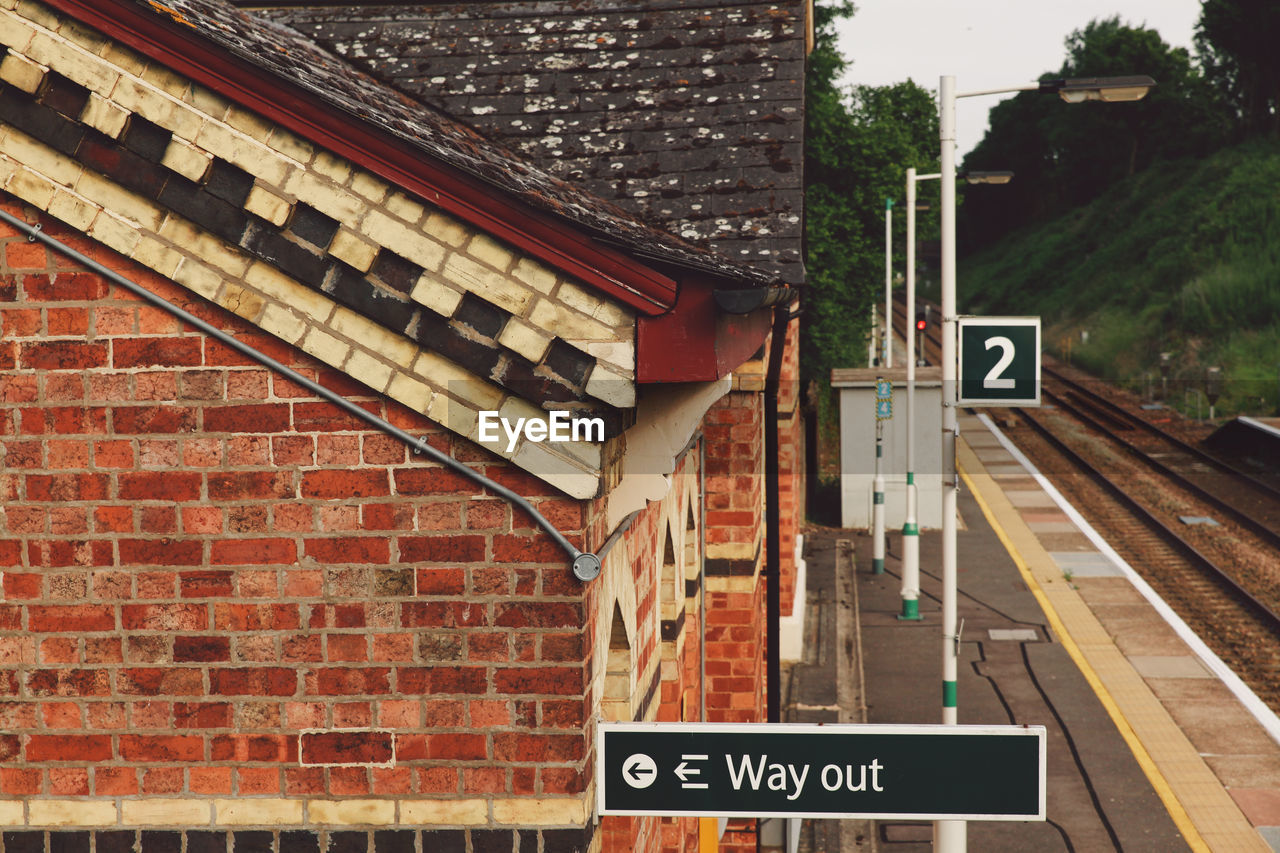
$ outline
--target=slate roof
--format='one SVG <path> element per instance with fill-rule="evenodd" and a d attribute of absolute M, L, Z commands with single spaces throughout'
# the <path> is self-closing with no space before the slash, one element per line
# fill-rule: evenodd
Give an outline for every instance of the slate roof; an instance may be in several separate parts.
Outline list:
<path fill-rule="evenodd" d="M 266 73 L 292 81 L 330 106 L 390 133 L 409 145 L 539 209 L 564 218 L 633 256 L 695 269 L 745 284 L 764 285 L 778 282 L 773 272 L 740 264 L 643 223 L 633 215 L 587 192 L 583 187 L 549 174 L 545 169 L 438 110 L 427 107 L 369 75 L 357 73 L 351 65 L 320 47 L 289 27 L 240 10 L 223 0 L 132 0 L 137 7 L 195 30 L 239 59 Z"/>
<path fill-rule="evenodd" d="M 803 188 L 803 86 L 805 54 L 804 0 L 527 0 L 391 6 L 245 0 L 255 13 L 289 25 L 395 87 L 468 122 L 558 175 L 674 234 L 797 285 L 804 277 L 801 255 Z"/>

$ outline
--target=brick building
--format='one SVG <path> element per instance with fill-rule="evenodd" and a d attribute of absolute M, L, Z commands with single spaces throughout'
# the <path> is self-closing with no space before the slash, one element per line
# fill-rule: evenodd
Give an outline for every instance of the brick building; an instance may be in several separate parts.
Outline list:
<path fill-rule="evenodd" d="M 770 585 L 795 595 L 796 477 L 794 260 L 785 241 L 746 264 L 614 202 L 339 59 L 296 31 L 215 0 L 0 0 L 0 367 L 0 570 L 0 813 L 5 853 L 16 851 L 529 851 L 691 849 L 697 822 L 594 818 L 593 738 L 597 719 L 763 720 L 766 714 L 765 602 Z M 557 412 L 600 427 L 553 442 Z M 602 557 L 599 574 L 571 569 L 580 553 Z M 792 8 L 787 42 L 803 41 L 803 14 Z M 518 433 L 486 428 L 494 419 L 538 425 Z M 777 489 L 767 487 L 769 459 L 783 461 Z"/>

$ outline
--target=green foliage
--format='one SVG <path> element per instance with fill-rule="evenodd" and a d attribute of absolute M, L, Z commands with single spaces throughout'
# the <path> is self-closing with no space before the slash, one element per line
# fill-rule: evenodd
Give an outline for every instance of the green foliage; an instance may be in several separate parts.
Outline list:
<path fill-rule="evenodd" d="M 994 247 L 969 257 L 961 266 L 958 291 L 962 311 L 977 313 L 1029 313 L 1044 317 L 1046 344 L 1103 377 L 1140 386 L 1144 375 L 1157 377 L 1160 352 L 1174 353 L 1172 377 L 1179 389 L 1174 402 L 1193 404 L 1207 365 L 1222 365 L 1228 379 L 1218 412 L 1272 413 L 1276 404 L 1276 370 L 1280 358 L 1280 200 L 1273 188 L 1280 184 L 1280 146 L 1267 140 L 1227 148 L 1204 160 L 1184 160 L 1149 169 L 1114 187 L 1095 201 L 1045 223 L 1024 228 Z"/>
<path fill-rule="evenodd" d="M 1118 104 L 1089 102 L 1072 106 L 1041 92 L 1025 92 L 992 108 L 988 134 L 964 161 L 968 169 L 1012 169 L 1017 177 L 1009 186 L 974 196 L 972 209 L 960 220 L 962 252 L 985 245 L 1019 224 L 1043 219 L 1092 200 L 1117 182 L 1157 163 L 1206 154 L 1218 149 L 1230 135 L 1229 112 L 1192 65 L 1186 50 L 1169 47 L 1154 30 L 1122 24 L 1118 17 L 1092 22 L 1066 39 L 1067 57 L 1059 70 L 1041 79 L 1149 74 L 1158 84 L 1141 102 Z"/>
<path fill-rule="evenodd" d="M 1280 135 L 1280 52 L 1275 48 L 1280 37 L 1280 6 L 1272 0 L 1204 0 L 1196 34 L 1196 44 L 1207 78 L 1231 105 L 1244 134 Z"/>
<path fill-rule="evenodd" d="M 805 330 L 801 352 L 802 375 L 826 385 L 832 368 L 863 364 L 871 306 L 881 291 L 884 278 L 884 211 L 886 198 L 902 198 L 906 167 L 923 167 L 935 161 L 938 133 L 934 96 L 909 82 L 887 87 L 857 87 L 844 91 L 835 83 L 847 65 L 835 47 L 832 21 L 853 12 L 850 3 L 817 7 L 817 43 L 809 59 L 806 81 L 806 268 L 809 282 L 805 295 Z M 902 217 L 896 217 L 899 236 L 902 232 Z M 895 241 L 901 255 L 903 237 Z"/>

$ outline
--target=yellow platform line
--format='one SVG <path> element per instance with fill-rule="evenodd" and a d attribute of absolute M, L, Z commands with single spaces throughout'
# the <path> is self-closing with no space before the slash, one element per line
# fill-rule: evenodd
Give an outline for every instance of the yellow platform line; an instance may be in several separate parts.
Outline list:
<path fill-rule="evenodd" d="M 1048 623 L 1104 707 L 1178 829 L 1193 851 L 1255 851 L 1271 853 L 1271 849 L 1256 831 L 1161 703 L 1127 660 L 1085 602 L 1062 575 L 1054 562 L 969 446 L 961 441 L 957 449 L 959 473 L 1044 613 Z"/>

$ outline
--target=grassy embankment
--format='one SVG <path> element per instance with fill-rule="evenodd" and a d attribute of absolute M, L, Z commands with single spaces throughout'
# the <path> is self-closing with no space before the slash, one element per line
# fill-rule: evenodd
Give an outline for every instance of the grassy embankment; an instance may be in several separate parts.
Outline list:
<path fill-rule="evenodd" d="M 1280 364 L 1280 144 L 1256 142 L 1224 150 L 1207 159 L 1163 164 L 1132 177 L 1092 203 L 1052 221 L 1015 232 L 995 246 L 960 261 L 958 290 L 961 312 L 979 314 L 1040 314 L 1046 349 L 1099 376 L 1139 390 L 1160 386 L 1160 352 L 1172 353 L 1168 401 L 1195 416 L 1206 367 L 1221 366 L 1226 379 L 1217 407 L 1218 416 L 1237 414 L 1273 415 L 1277 412 Z"/>

